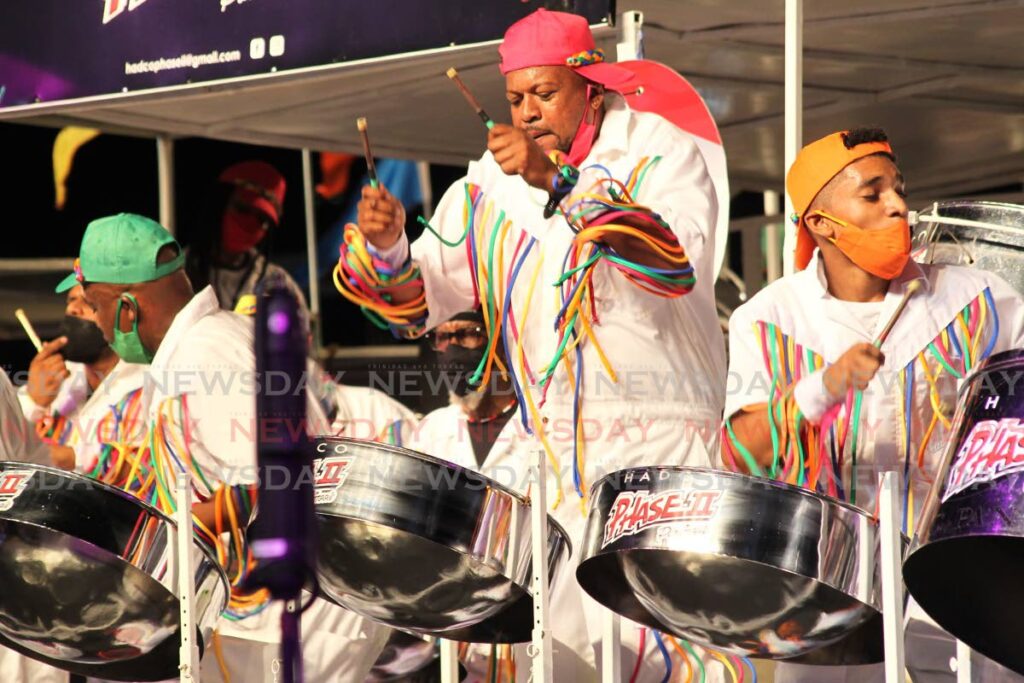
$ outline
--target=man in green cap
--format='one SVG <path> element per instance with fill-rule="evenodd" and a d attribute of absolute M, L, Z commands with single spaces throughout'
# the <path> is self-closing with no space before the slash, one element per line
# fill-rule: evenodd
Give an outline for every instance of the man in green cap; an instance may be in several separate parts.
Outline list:
<path fill-rule="evenodd" d="M 211 286 L 195 294 L 184 270 L 184 253 L 174 238 L 160 224 L 139 215 L 121 214 L 92 221 L 87 228 L 73 272 L 57 290 L 81 283 L 105 338 L 124 360 L 151 364 L 142 393 L 142 409 L 174 458 L 156 459 L 154 463 L 179 461 L 193 471 L 194 516 L 217 536 L 221 534 L 216 521 L 230 518 L 223 509 L 217 516 L 216 501 L 234 501 L 234 491 L 256 485 L 255 410 L 253 332 L 252 319 L 222 310 Z M 308 681 L 362 682 L 385 643 L 389 630 L 320 599 L 302 616 L 305 640 L 319 642 L 319 646 L 303 648 Z M 274 680 L 271 672 L 279 640 L 280 605 L 276 603 L 266 610 L 221 627 L 224 659 L 237 680 L 255 681 Z M 314 433 L 324 433 L 330 428 L 319 404 L 307 389 L 308 428 Z M 205 659 L 202 680 L 218 681 L 220 672 L 213 658 Z M 176 472 L 168 470 L 163 473 L 173 481 Z"/>

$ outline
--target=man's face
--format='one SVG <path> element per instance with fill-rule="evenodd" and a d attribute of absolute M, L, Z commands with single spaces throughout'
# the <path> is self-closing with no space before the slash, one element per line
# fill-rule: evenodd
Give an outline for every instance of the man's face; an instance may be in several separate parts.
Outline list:
<path fill-rule="evenodd" d="M 832 180 L 827 189 L 826 196 L 819 206 L 817 199 L 814 208 L 819 208 L 847 222 L 867 230 L 890 228 L 895 222 L 908 219 L 904 178 L 895 163 L 885 155 L 872 155 L 851 163 Z"/>
<path fill-rule="evenodd" d="M 506 74 L 506 96 L 510 106 L 513 125 L 530 133 L 546 154 L 556 149 L 568 152 L 584 113 L 589 104 L 587 100 L 587 81 L 567 67 L 559 66 L 543 66 L 520 69 Z"/>
<path fill-rule="evenodd" d="M 66 299 L 65 315 L 79 318 L 93 322 L 96 322 L 96 313 L 92 306 L 86 301 L 84 289 L 81 285 L 77 285 L 68 291 Z"/>
<path fill-rule="evenodd" d="M 94 310 L 94 320 L 101 330 L 106 341 L 111 344 L 114 339 L 114 332 L 115 318 L 118 305 L 121 300 L 121 294 L 128 289 L 122 285 L 100 284 L 88 284 L 83 288 L 85 304 Z M 132 318 L 129 306 L 126 303 L 121 314 L 121 330 L 128 333 L 132 328 Z"/>
<path fill-rule="evenodd" d="M 472 321 L 460 320 L 458 321 L 448 321 L 437 326 L 430 334 L 430 341 L 435 351 L 442 354 L 453 344 L 472 350 L 481 348 L 487 344 L 488 338 L 483 325 Z"/>

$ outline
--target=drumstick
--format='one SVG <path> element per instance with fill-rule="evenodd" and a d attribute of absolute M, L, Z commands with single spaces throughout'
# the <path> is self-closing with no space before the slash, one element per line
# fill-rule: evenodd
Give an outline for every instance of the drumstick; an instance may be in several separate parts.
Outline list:
<path fill-rule="evenodd" d="M 447 70 L 447 75 L 457 86 L 467 101 L 484 123 L 488 129 L 493 128 L 494 124 L 493 120 L 488 116 L 479 103 L 460 78 L 456 69 L 453 67 Z"/>
<path fill-rule="evenodd" d="M 15 316 L 21 324 L 36 350 L 38 352 L 42 350 L 42 342 L 33 327 L 23 309 L 19 308 L 15 312 Z"/>
<path fill-rule="evenodd" d="M 913 280 L 907 284 L 905 293 L 898 306 L 891 317 L 874 344 L 876 347 L 880 347 L 885 341 L 899 318 L 903 312 L 911 297 L 919 291 L 922 285 L 920 280 Z"/>
<path fill-rule="evenodd" d="M 377 188 L 379 184 L 377 174 L 368 136 L 367 129 L 367 121 L 365 117 L 359 117 L 356 123 L 362 142 L 365 157 L 367 165 L 369 178 L 371 187 Z"/>

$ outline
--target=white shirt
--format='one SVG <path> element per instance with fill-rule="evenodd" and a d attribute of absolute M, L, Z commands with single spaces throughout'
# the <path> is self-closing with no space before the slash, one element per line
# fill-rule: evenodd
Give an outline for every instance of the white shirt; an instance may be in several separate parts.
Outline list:
<path fill-rule="evenodd" d="M 256 398 L 253 318 L 221 310 L 212 286 L 200 292 L 177 314 L 154 357 L 142 396 L 152 421 L 164 399 L 185 396 L 190 420 L 191 439 L 188 445 L 192 457 L 202 467 L 213 486 L 221 482 L 232 485 L 256 483 Z M 340 681 L 361 683 L 386 641 L 387 629 L 320 599 L 303 616 L 307 680 L 314 682 Z M 245 681 L 273 680 L 272 665 L 279 636 L 281 606 L 277 602 L 259 614 L 237 622 L 222 621 L 225 655 L 236 676 Z M 318 400 L 307 390 L 308 427 L 312 434 L 326 433 L 329 427 Z M 213 657 L 204 658 L 203 677 L 216 681 L 217 667 Z M 210 495 L 194 477 L 193 482 L 199 495 Z"/>
<path fill-rule="evenodd" d="M 175 317 L 152 361 L 143 392 L 143 399 L 151 421 L 156 419 L 161 403 L 168 398 L 185 397 L 190 423 L 191 440 L 189 446 L 192 457 L 206 472 L 207 478 L 230 485 L 242 485 L 256 483 L 256 387 L 253 318 L 221 310 L 212 287 L 207 287 L 196 295 Z M 311 433 L 324 433 L 327 429 L 326 420 L 318 402 L 307 392 L 307 422 Z M 210 493 L 197 488 L 204 497 Z"/>
<path fill-rule="evenodd" d="M 144 365 L 128 363 L 120 359 L 95 389 L 90 391 L 85 364 L 67 361 L 66 365 L 70 374 L 62 383 L 54 400 L 48 407 L 38 406 L 29 396 L 26 383 L 18 391 L 18 396 L 24 415 L 33 424 L 54 412 L 66 418 L 70 423 L 70 430 L 61 444 L 75 449 L 75 470 L 80 471 L 91 471 L 103 446 L 108 440 L 99 430 L 104 421 L 109 419 L 114 406 L 130 393 L 142 387 L 146 369 Z M 128 442 L 137 442 L 143 437 L 146 426 L 141 420 L 137 432 Z"/>
<path fill-rule="evenodd" d="M 630 111 L 619 96 L 607 97 L 607 111 L 599 136 L 585 162 L 578 188 L 586 191 L 602 173 L 587 167 L 600 163 L 619 179 L 625 179 L 644 157 L 663 156 L 647 174 L 635 200 L 660 214 L 675 234 L 695 269 L 696 287 L 683 297 L 665 299 L 639 289 L 607 264 L 599 263 L 592 279 L 599 323 L 592 329 L 619 378 L 615 383 L 605 372 L 592 342 L 583 343 L 582 413 L 585 437 L 583 482 L 592 483 L 607 472 L 635 465 L 666 464 L 710 465 L 709 455 L 716 447 L 724 395 L 725 355 L 713 294 L 714 227 L 718 210 L 712 184 L 699 149 L 691 137 L 655 114 Z M 490 235 L 500 210 L 513 222 L 503 243 L 496 239 L 494 271 L 506 282 L 520 238 L 536 240 L 512 287 L 511 300 L 527 364 L 538 379 L 555 354 L 559 341 L 553 325 L 560 305 L 553 290 L 574 235 L 562 217 L 542 218 L 547 194 L 528 186 L 521 177 L 506 175 L 488 152 L 469 165 L 466 177 L 446 191 L 431 222 L 449 243 L 464 235 L 465 183 L 476 184 L 494 205 L 485 235 Z M 432 234 L 424 234 L 410 249 L 424 276 L 430 328 L 473 306 L 473 281 L 464 246 L 446 247 Z M 555 512 L 575 540 L 582 531 L 582 517 L 572 484 L 573 442 L 573 398 L 564 364 L 559 362 L 545 404 L 538 407 L 560 470 L 548 479 L 554 487 L 560 485 L 568 501 Z M 520 375 L 526 389 L 540 405 L 541 387 Z M 531 300 L 526 299 L 534 271 L 538 276 Z M 518 353 L 513 345 L 513 367 L 518 367 Z M 528 442 L 532 453 L 539 445 L 532 437 Z"/>
<path fill-rule="evenodd" d="M 65 365 L 69 373 L 68 377 L 62 382 L 52 403 L 47 407 L 37 405 L 28 393 L 28 383 L 22 384 L 18 390 L 18 398 L 26 419 L 34 424 L 54 411 L 62 415 L 68 415 L 74 412 L 88 396 L 88 385 L 85 373 L 85 365 L 77 362 L 66 361 Z"/>
<path fill-rule="evenodd" d="M 406 446 L 406 438 L 416 430 L 417 418 L 413 412 L 380 390 L 367 387 L 342 385 L 335 381 L 312 361 L 308 363 L 311 392 L 315 395 L 330 423 L 329 435 L 341 436 L 385 443 L 398 446 Z"/>
<path fill-rule="evenodd" d="M 106 433 L 112 426 L 112 413 L 118 403 L 129 394 L 139 389 L 143 386 L 147 366 L 122 361 L 118 362 L 83 404 L 70 417 L 74 426 L 74 441 L 66 445 L 74 447 L 76 458 L 76 470 L 88 472 L 92 470 L 104 444 L 108 442 L 111 435 Z M 127 443 L 138 444 L 144 436 L 146 428 L 145 415 L 142 416 L 131 432 L 125 435 Z"/>
<path fill-rule="evenodd" d="M 989 289 L 999 316 L 999 332 L 990 353 L 1021 347 L 1024 342 L 1024 302 L 1019 294 L 998 276 L 982 270 L 948 265 L 925 265 L 910 261 L 901 276 L 894 280 L 870 328 L 863 324 L 863 316 L 851 315 L 849 305 L 828 294 L 823 265 L 816 255 L 807 269 L 774 282 L 736 310 L 730 322 L 730 363 L 725 415 L 730 416 L 744 406 L 768 401 L 771 376 L 766 368 L 757 323 L 770 322 L 795 343 L 821 356 L 826 365 L 833 363 L 855 343 L 873 342 L 898 306 L 908 282 L 918 279 L 925 285 L 913 296 L 881 349 L 886 361 L 864 393 L 859 427 L 857 505 L 873 511 L 878 472 L 896 469 L 902 474 L 904 464 L 902 407 L 905 397 L 898 373 L 915 359 L 911 408 L 911 477 L 915 509 L 923 503 L 948 435 L 940 420 L 925 452 L 923 473 L 916 468 L 918 447 L 933 416 L 927 381 L 917 355 L 924 350 L 928 371 L 934 376 L 940 365 L 926 348 L 968 303 Z M 959 381 L 945 371 L 939 374 L 937 386 L 943 413 L 950 419 L 956 406 Z M 985 322 L 984 349 L 993 330 L 991 318 Z M 849 483 L 851 458 L 847 457 L 843 483 Z"/>
<path fill-rule="evenodd" d="M 435 410 L 423 417 L 409 435 L 408 447 L 472 470 L 481 472 L 505 486 L 521 493 L 525 493 L 526 488 L 520 479 L 522 466 L 516 465 L 514 474 L 512 468 L 516 441 L 527 438 L 516 416 L 512 417 L 499 434 L 482 464 L 477 461 L 470 436 L 467 416 L 460 406 L 452 404 Z M 506 476 L 494 468 L 507 464 L 509 471 Z"/>
<path fill-rule="evenodd" d="M 642 158 L 660 155 L 663 159 L 649 171 L 635 200 L 660 214 L 673 231 L 695 269 L 696 285 L 688 295 L 667 300 L 639 289 L 604 263 L 598 265 L 594 280 L 599 325 L 595 326 L 596 337 L 620 376 L 616 385 L 606 377 L 592 344 L 584 347 L 584 404 L 640 402 L 670 405 L 685 415 L 719 414 L 723 399 L 724 347 L 714 302 L 714 230 L 718 209 L 712 183 L 699 149 L 691 137 L 656 114 L 630 111 L 619 96 L 610 95 L 599 136 L 586 160 L 576 189 L 587 190 L 602 173 L 586 167 L 601 163 L 623 182 Z M 431 224 L 449 241 L 457 240 L 464 232 L 465 182 L 478 185 L 495 206 L 489 222 L 493 222 L 501 210 L 513 222 L 503 246 L 502 274 L 508 274 L 521 232 L 538 240 L 520 271 L 511 300 L 517 317 L 523 314 L 529 280 L 541 254 L 544 260 L 525 325 L 524 344 L 527 360 L 535 372 L 551 360 L 559 342 L 553 328 L 559 305 L 551 290 L 562 272 L 562 262 L 574 235 L 561 215 L 545 220 L 541 214 L 548 194 L 527 185 L 519 175 L 506 175 L 489 152 L 470 164 L 465 178 L 450 187 L 441 200 Z M 473 306 L 473 288 L 464 246 L 449 248 L 428 232 L 412 244 L 412 253 L 424 276 L 430 328 Z M 572 399 L 565 371 L 560 368 L 547 401 L 558 413 L 566 410 Z"/>

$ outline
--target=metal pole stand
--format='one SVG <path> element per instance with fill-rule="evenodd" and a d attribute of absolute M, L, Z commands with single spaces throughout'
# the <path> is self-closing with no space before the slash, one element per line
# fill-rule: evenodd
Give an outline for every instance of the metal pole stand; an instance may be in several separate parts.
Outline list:
<path fill-rule="evenodd" d="M 321 296 L 319 289 L 319 278 L 316 229 L 312 157 L 310 149 L 303 147 L 302 154 L 303 188 L 308 272 L 309 276 L 309 295 L 310 329 L 312 336 L 312 354 L 316 358 L 322 346 Z"/>
<path fill-rule="evenodd" d="M 785 0 L 784 41 L 784 164 L 783 173 L 789 169 L 803 145 L 803 101 L 802 97 L 803 79 L 803 37 L 804 19 L 803 8 L 804 0 Z M 784 244 L 782 255 L 792 254 L 796 246 L 796 227 L 788 225 L 789 217 L 793 212 L 792 204 L 787 194 L 783 218 Z M 791 274 L 794 268 L 793 259 L 785 258 L 782 263 L 783 274 Z M 769 268 L 779 268 L 777 263 Z"/>
<path fill-rule="evenodd" d="M 621 617 L 616 613 L 610 610 L 601 608 L 602 617 L 601 664 L 601 683 L 621 683 Z"/>
<path fill-rule="evenodd" d="M 955 662 L 956 668 L 956 679 L 957 683 L 972 683 L 972 670 L 971 651 L 970 647 L 958 640 L 956 642 L 956 658 Z"/>
<path fill-rule="evenodd" d="M 192 503 L 191 474 L 186 471 L 178 471 L 177 476 L 176 506 L 175 519 L 176 523 L 175 538 L 176 548 L 174 568 L 177 578 L 180 613 L 180 632 L 179 667 L 181 683 L 200 683 L 199 653 L 192 613 L 195 597 L 194 569 L 191 556 L 192 536 Z"/>
<path fill-rule="evenodd" d="M 644 15 L 641 11 L 630 10 L 619 14 L 619 40 L 616 45 L 616 61 L 630 61 L 644 58 L 644 47 L 642 27 L 643 27 Z"/>
<path fill-rule="evenodd" d="M 544 450 L 538 449 L 533 463 L 530 468 L 530 481 L 537 483 L 531 497 L 532 547 L 532 557 L 531 562 L 532 572 L 531 591 L 533 603 L 534 625 L 532 642 L 530 647 L 531 665 L 531 676 L 533 683 L 553 683 L 553 667 L 551 634 L 548 623 L 549 595 L 547 540 L 548 536 L 547 517 L 547 496 L 546 483 L 547 469 Z"/>
<path fill-rule="evenodd" d="M 902 508 L 900 497 L 899 474 L 889 470 L 880 476 L 878 492 L 879 498 L 879 527 L 881 554 L 885 671 L 885 683 L 905 683 L 904 594 L 901 569 L 902 561 L 902 546 L 900 517 Z"/>
<path fill-rule="evenodd" d="M 439 639 L 440 645 L 441 683 L 459 683 L 458 642 L 444 639 Z"/>

